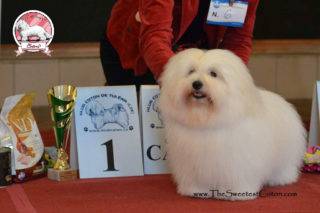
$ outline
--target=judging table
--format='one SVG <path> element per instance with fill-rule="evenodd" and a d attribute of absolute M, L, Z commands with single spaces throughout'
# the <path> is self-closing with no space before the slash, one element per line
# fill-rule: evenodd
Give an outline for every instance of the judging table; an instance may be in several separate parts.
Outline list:
<path fill-rule="evenodd" d="M 139 212 L 258 212 L 319 212 L 320 206 L 320 175 L 303 173 L 298 182 L 291 185 L 279 187 L 265 187 L 263 190 L 264 197 L 260 197 L 255 200 L 245 201 L 225 201 L 210 199 L 200 199 L 180 196 L 176 193 L 175 186 L 171 179 L 170 175 L 151 175 L 139 177 L 110 178 L 98 179 L 83 179 L 74 181 L 60 182 L 52 181 L 46 178 L 42 178 L 19 184 L 15 184 L 5 188 L 0 188 L 0 212 L 21 212 L 25 213 L 32 212 Z M 288 196 L 288 194 L 294 195 L 296 196 Z"/>

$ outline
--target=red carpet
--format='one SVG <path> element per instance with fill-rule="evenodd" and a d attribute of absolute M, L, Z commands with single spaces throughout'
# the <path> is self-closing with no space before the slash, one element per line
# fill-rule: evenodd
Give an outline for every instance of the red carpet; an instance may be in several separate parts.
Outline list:
<path fill-rule="evenodd" d="M 272 196 L 266 197 L 261 197 L 252 201 L 236 201 L 236 202 L 212 200 L 205 200 L 183 197 L 176 194 L 175 187 L 171 180 L 169 175 L 160 175 L 140 177 L 101 179 L 80 180 L 69 182 L 57 182 L 51 181 L 46 178 L 35 180 L 19 185 L 14 185 L 0 190 L 0 202 L 1 212 L 79 212 L 187 212 L 213 212 L 214 209 L 218 212 L 254 212 L 258 211 L 267 212 L 276 212 L 280 211 L 285 212 L 317 212 L 320 208 L 320 176 L 316 174 L 303 174 L 298 183 L 289 186 L 266 188 L 263 192 L 280 192 L 285 193 L 292 192 L 297 193 L 297 196 L 289 197 Z M 11 199 L 9 194 L 13 195 L 15 192 L 19 198 Z"/>
<path fill-rule="evenodd" d="M 19 212 L 23 213 L 46 212 L 132 212 L 214 212 L 258 212 L 320 212 L 320 174 L 302 174 L 298 183 L 282 187 L 269 187 L 263 190 L 263 194 L 274 193 L 296 193 L 296 196 L 271 196 L 261 197 L 252 201 L 236 201 L 236 202 L 212 200 L 205 200 L 183 197 L 176 194 L 175 187 L 169 175 L 161 175 L 138 177 L 100 179 L 80 180 L 68 182 L 55 182 L 44 178 L 23 183 L 0 189 L 0 212 Z M 46 146 L 54 144 L 54 138 L 52 130 L 40 131 Z"/>

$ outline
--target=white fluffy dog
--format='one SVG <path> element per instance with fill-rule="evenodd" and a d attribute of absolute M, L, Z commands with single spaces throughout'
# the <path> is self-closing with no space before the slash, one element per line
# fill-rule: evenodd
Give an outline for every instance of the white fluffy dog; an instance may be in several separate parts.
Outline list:
<path fill-rule="evenodd" d="M 34 26 L 30 27 L 27 23 L 27 22 L 21 19 L 21 20 L 18 21 L 16 25 L 16 28 L 19 32 L 21 36 L 21 40 L 23 41 L 27 41 L 29 36 L 38 36 L 40 41 L 44 41 L 47 39 L 49 39 L 53 37 L 48 33 L 40 26 Z"/>
<path fill-rule="evenodd" d="M 218 199 L 240 200 L 253 199 L 258 196 L 263 185 L 280 185 L 289 184 L 297 181 L 302 160 L 305 150 L 305 137 L 306 133 L 299 116 L 293 107 L 278 95 L 255 86 L 247 68 L 239 58 L 229 51 L 223 50 L 211 50 L 206 52 L 198 49 L 190 49 L 179 53 L 170 60 L 161 78 L 162 86 L 160 98 L 160 108 L 164 120 L 167 143 L 168 161 L 173 177 L 177 184 L 178 193 L 182 195 L 202 197 L 214 197 Z"/>

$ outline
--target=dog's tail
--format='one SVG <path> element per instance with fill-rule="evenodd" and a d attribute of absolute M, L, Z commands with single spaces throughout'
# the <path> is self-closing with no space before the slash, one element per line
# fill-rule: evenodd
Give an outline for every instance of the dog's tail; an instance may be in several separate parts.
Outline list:
<path fill-rule="evenodd" d="M 45 30 L 44 35 L 45 35 L 47 39 L 51 39 L 53 36 L 47 32 Z"/>

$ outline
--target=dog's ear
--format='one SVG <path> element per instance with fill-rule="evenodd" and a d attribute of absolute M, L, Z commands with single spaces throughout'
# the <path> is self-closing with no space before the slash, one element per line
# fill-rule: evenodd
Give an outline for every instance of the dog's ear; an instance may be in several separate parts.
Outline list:
<path fill-rule="evenodd" d="M 159 98 L 155 99 L 155 101 L 153 103 L 153 110 L 156 112 L 160 111 L 159 110 L 159 105 L 158 107 L 159 102 Z"/>
<path fill-rule="evenodd" d="M 104 112 L 104 107 L 103 106 L 100 102 L 96 101 L 95 104 L 96 102 L 95 107 L 95 109 L 98 114 L 103 115 L 104 115 L 105 111 Z"/>
<path fill-rule="evenodd" d="M 86 114 L 88 114 L 90 116 L 95 115 L 99 115 L 104 114 L 104 109 L 102 104 L 96 101 L 94 101 L 90 103 L 86 106 L 85 111 L 86 109 Z"/>
<path fill-rule="evenodd" d="M 91 103 L 87 104 L 87 105 L 85 109 L 86 114 L 90 116 L 94 115 L 95 114 L 93 110 L 93 105 L 94 104 Z"/>
<path fill-rule="evenodd" d="M 21 20 L 19 20 L 16 24 L 16 29 L 19 29 L 20 28 Z"/>
<path fill-rule="evenodd" d="M 115 107 L 117 110 L 118 111 L 124 112 L 125 110 L 125 109 L 122 104 L 115 104 Z"/>

